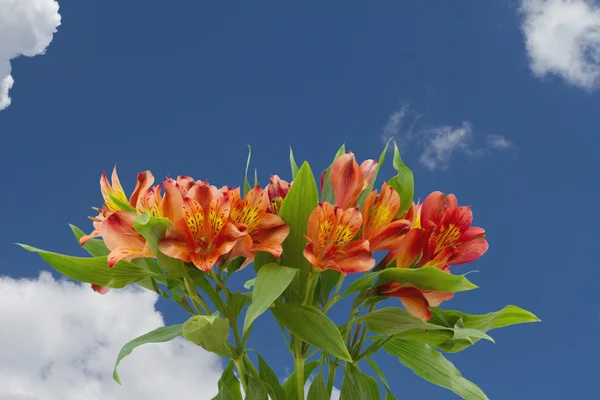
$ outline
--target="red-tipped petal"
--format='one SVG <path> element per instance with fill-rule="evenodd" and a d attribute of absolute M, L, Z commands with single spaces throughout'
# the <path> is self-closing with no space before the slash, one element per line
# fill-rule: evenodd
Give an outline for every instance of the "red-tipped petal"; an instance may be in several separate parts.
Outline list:
<path fill-rule="evenodd" d="M 484 235 L 473 238 L 466 242 L 462 243 L 456 248 L 454 253 L 455 255 L 448 263 L 454 265 L 462 264 L 474 261 L 481 257 L 488 249 L 489 245 Z"/>
<path fill-rule="evenodd" d="M 133 229 L 133 223 L 137 216 L 135 212 L 119 211 L 113 213 L 101 222 L 100 232 L 105 244 L 111 251 L 116 248 L 122 247 L 139 249 L 143 249 L 145 245 L 145 240 L 138 235 Z"/>
<path fill-rule="evenodd" d="M 427 300 L 418 288 L 409 288 L 402 288 L 397 290 L 393 296 L 398 297 L 407 311 L 414 316 L 426 322 L 431 318 L 431 313 L 429 304 Z"/>
<path fill-rule="evenodd" d="M 103 286 L 95 284 L 91 284 L 91 288 L 93 291 L 102 295 L 104 295 L 110 291 L 110 288 L 108 287 Z"/>
<path fill-rule="evenodd" d="M 191 249 L 186 242 L 169 238 L 161 239 L 158 246 L 159 251 L 168 256 L 174 258 L 179 259 L 185 262 L 190 262 L 191 258 L 190 256 L 194 249 Z"/>
<path fill-rule="evenodd" d="M 108 264 L 109 268 L 113 267 L 117 263 L 122 260 L 126 260 L 129 261 L 137 258 L 141 258 L 145 257 L 143 249 L 137 248 L 119 247 L 114 249 L 109 253 L 108 258 Z"/>
<path fill-rule="evenodd" d="M 137 178 L 137 182 L 132 195 L 128 203 L 135 208 L 137 206 L 140 195 L 150 188 L 153 184 L 155 180 L 153 176 L 149 170 L 139 173 Z"/>
<path fill-rule="evenodd" d="M 354 155 L 350 152 L 339 157 L 333 163 L 330 176 L 332 188 L 337 206 L 346 209 L 354 206 L 364 186 L 364 176 L 362 171 L 355 159 Z"/>
<path fill-rule="evenodd" d="M 404 235 L 400 241 L 398 249 L 396 253 L 396 267 L 401 268 L 409 268 L 418 261 L 418 260 L 426 242 L 428 235 L 423 229 L 413 228 Z"/>
<path fill-rule="evenodd" d="M 424 202 L 421 209 L 421 219 L 422 223 L 426 221 L 431 221 L 437 225 L 439 225 L 445 212 L 454 210 L 457 206 L 456 198 L 453 194 L 446 195 L 439 191 L 435 191 L 428 195 Z"/>
<path fill-rule="evenodd" d="M 362 162 L 360 168 L 364 176 L 364 180 L 363 189 L 365 189 L 372 183 L 375 178 L 375 173 L 376 175 L 378 163 L 374 160 L 369 159 Z"/>
<path fill-rule="evenodd" d="M 410 230 L 411 222 L 407 220 L 397 220 L 377 230 L 368 236 L 371 249 L 374 252 L 384 250 L 396 250 L 400 246 L 403 236 Z"/>
<path fill-rule="evenodd" d="M 365 240 L 358 240 L 350 243 L 343 248 L 343 253 L 333 259 L 339 268 L 340 271 L 346 274 L 349 273 L 364 272 L 372 269 L 375 265 L 375 261 L 372 257 L 372 254 L 369 247 L 369 242 Z"/>
<path fill-rule="evenodd" d="M 209 272 L 212 268 L 220 256 L 221 255 L 214 251 L 206 254 L 199 253 L 191 253 L 191 261 L 195 267 L 204 272 Z"/>

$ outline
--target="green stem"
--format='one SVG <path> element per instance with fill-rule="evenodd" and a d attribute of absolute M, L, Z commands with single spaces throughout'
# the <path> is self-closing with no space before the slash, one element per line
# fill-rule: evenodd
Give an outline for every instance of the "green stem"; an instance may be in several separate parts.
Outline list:
<path fill-rule="evenodd" d="M 327 388 L 329 396 L 331 396 L 335 377 L 335 373 L 338 366 L 337 360 L 333 362 L 329 363 L 329 370 L 327 384 Z"/>
<path fill-rule="evenodd" d="M 296 339 L 295 346 L 295 352 L 294 367 L 296 380 L 297 396 L 297 400 L 304 400 L 304 360 L 301 353 L 302 349 L 302 341 Z"/>
<path fill-rule="evenodd" d="M 250 371 L 251 374 L 255 377 L 260 379 L 259 373 L 258 372 L 255 368 L 248 356 L 245 353 L 244 358 L 245 363 L 246 361 L 246 365 Z"/>
<path fill-rule="evenodd" d="M 195 288 L 187 277 L 184 277 L 184 283 L 190 297 L 195 304 L 197 304 L 199 309 L 201 308 L 204 314 L 208 315 L 212 312 L 204 300 L 197 292 Z"/>
<path fill-rule="evenodd" d="M 364 344 L 365 339 L 366 339 L 367 328 L 365 325 L 364 328 L 354 354 L 359 355 L 361 351 Z M 374 304 L 370 306 L 368 313 L 372 312 L 374 309 L 376 305 Z"/>
<path fill-rule="evenodd" d="M 233 360 L 236 367 L 240 376 L 241 381 L 245 392 L 248 393 L 248 387 L 247 376 L 246 376 L 244 364 L 243 357 L 240 357 Z"/>
<path fill-rule="evenodd" d="M 341 275 L 338 281 L 336 288 L 332 297 L 328 302 L 323 309 L 324 314 L 325 313 L 339 300 L 338 295 L 344 281 L 345 275 L 341 274 Z"/>

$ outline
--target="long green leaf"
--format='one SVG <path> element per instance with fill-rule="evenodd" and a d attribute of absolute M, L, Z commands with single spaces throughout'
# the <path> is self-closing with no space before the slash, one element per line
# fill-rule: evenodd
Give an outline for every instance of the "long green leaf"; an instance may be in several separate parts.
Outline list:
<path fill-rule="evenodd" d="M 266 385 L 259 379 L 249 375 L 248 382 L 248 392 L 246 393 L 245 400 L 266 400 L 269 398 L 267 397 L 268 391 Z"/>
<path fill-rule="evenodd" d="M 369 330 L 375 333 L 389 335 L 397 334 L 414 329 L 418 329 L 422 330 L 426 333 L 436 330 L 451 330 L 454 334 L 454 338 L 458 339 L 473 340 L 486 339 L 493 342 L 492 338 L 483 332 L 477 329 L 464 327 L 464 325 L 458 323 L 453 326 L 442 326 L 431 323 L 427 323 L 409 313 L 405 310 L 397 307 L 386 307 L 369 313 L 358 318 L 357 322 L 366 322 Z"/>
<path fill-rule="evenodd" d="M 289 157 L 292 175 L 292 179 L 296 179 L 295 178 L 298 173 L 298 167 L 295 160 L 293 152 L 291 147 L 290 145 L 290 150 Z"/>
<path fill-rule="evenodd" d="M 301 298 L 300 293 L 303 293 L 311 266 L 307 259 L 303 256 L 303 251 L 306 245 L 306 241 L 304 237 L 307 231 L 307 222 L 310 214 L 318 204 L 318 190 L 309 164 L 305 162 L 300 169 L 288 193 L 282 203 L 279 215 L 286 223 L 290 228 L 290 233 L 283 243 L 283 253 L 281 257 L 281 264 L 290 267 L 300 269 L 300 273 L 286 291 L 286 300 L 300 302 Z"/>
<path fill-rule="evenodd" d="M 261 379 L 269 385 L 269 394 L 272 400 L 286 400 L 286 393 L 284 389 L 279 382 L 276 374 L 264 359 L 258 354 L 257 354 L 259 362 L 259 375 Z"/>
<path fill-rule="evenodd" d="M 403 163 L 396 143 L 394 143 L 394 149 L 393 168 L 397 171 L 397 175 L 389 180 L 387 183 L 400 194 L 401 206 L 399 212 L 400 213 L 409 209 L 412 205 L 414 194 L 414 177 L 412 171 Z"/>
<path fill-rule="evenodd" d="M 311 384 L 307 396 L 307 400 L 330 400 L 330 396 L 324 381 L 324 378 L 321 372 L 319 372 Z"/>
<path fill-rule="evenodd" d="M 255 319 L 268 309 L 271 304 L 282 294 L 292 281 L 298 270 L 293 268 L 290 268 L 276 264 L 269 264 L 263 266 L 258 272 L 254 285 L 252 298 L 252 302 L 246 314 L 244 323 L 243 332 L 245 333 L 251 325 Z"/>
<path fill-rule="evenodd" d="M 184 324 L 177 325 L 158 328 L 135 339 L 127 343 L 121 350 L 118 356 L 114 367 L 113 378 L 119 385 L 121 382 L 117 372 L 117 368 L 121 360 L 130 354 L 138 346 L 149 343 L 158 343 L 170 341 L 177 337 L 181 336 Z"/>
<path fill-rule="evenodd" d="M 108 256 L 110 252 L 102 240 L 96 239 L 89 239 L 82 247 L 89 253 L 93 256 L 96 257 Z M 78 242 L 85 234 L 83 231 L 74 225 L 70 224 L 70 226 Z"/>
<path fill-rule="evenodd" d="M 367 357 L 367 361 L 382 383 L 387 392 L 386 396 L 386 400 L 389 396 L 390 399 L 397 400 L 397 399 L 393 394 L 391 389 L 383 372 L 379 366 L 372 359 L 368 358 Z"/>
<path fill-rule="evenodd" d="M 277 320 L 283 325 L 290 330 L 290 332 L 302 340 L 331 354 L 345 361 L 352 361 L 343 339 L 335 323 L 319 310 L 315 307 L 290 303 L 278 303 L 271 310 Z"/>
<path fill-rule="evenodd" d="M 108 267 L 107 257 L 80 258 L 41 250 L 28 245 L 18 244 L 26 250 L 37 253 L 58 272 L 67 277 L 76 281 L 96 284 L 112 288 L 122 288 L 128 285 L 139 281 L 144 278 L 154 276 L 151 272 L 132 263 L 124 260 L 120 261 L 111 268 Z"/>
<path fill-rule="evenodd" d="M 397 357 L 400 362 L 424 379 L 432 383 L 450 390 L 465 399 L 472 400 L 483 400 L 488 398 L 483 391 L 473 383 L 463 377 L 453 364 L 443 357 L 443 355 L 430 346 L 420 343 L 405 340 L 397 338 L 393 338 L 384 344 L 383 349 L 390 354 Z"/>
<path fill-rule="evenodd" d="M 233 370 L 234 364 L 231 360 L 226 367 L 218 383 L 219 393 L 211 400 L 242 400 L 242 396 L 239 382 L 235 376 Z"/>
<path fill-rule="evenodd" d="M 446 273 L 435 267 L 425 267 L 416 269 L 400 268 L 389 268 L 379 272 L 379 277 L 385 280 L 392 280 L 402 284 L 410 283 L 421 289 L 450 293 L 476 289 L 478 287 L 472 283 L 464 275 L 453 275 Z"/>

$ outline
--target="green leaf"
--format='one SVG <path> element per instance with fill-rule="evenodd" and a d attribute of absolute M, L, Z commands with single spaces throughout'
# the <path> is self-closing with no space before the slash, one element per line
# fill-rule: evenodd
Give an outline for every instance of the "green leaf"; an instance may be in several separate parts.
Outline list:
<path fill-rule="evenodd" d="M 357 203 L 357 207 L 361 209 L 366 199 L 373 189 L 379 172 L 381 168 L 385 161 L 385 157 L 388 150 L 389 144 L 392 139 L 390 139 L 386 144 L 379 158 L 375 174 L 371 183 L 361 194 L 359 198 Z"/>
<path fill-rule="evenodd" d="M 356 380 L 355 369 L 351 364 L 347 364 L 344 370 L 344 376 L 340 393 L 340 400 L 365 400 L 365 393 L 362 387 L 360 379 Z"/>
<path fill-rule="evenodd" d="M 266 311 L 269 307 L 284 291 L 292 281 L 298 270 L 286 267 L 276 264 L 269 264 L 262 267 L 258 272 L 253 290 L 252 302 L 246 314 L 243 330 L 244 334 L 256 318 Z"/>
<path fill-rule="evenodd" d="M 227 352 L 225 344 L 229 335 L 229 323 L 227 319 L 213 315 L 206 316 L 204 315 L 194 315 L 184 323 L 182 334 L 186 339 L 195 344 L 202 347 L 206 350 L 227 357 L 231 355 Z"/>
<path fill-rule="evenodd" d="M 168 219 L 149 216 L 146 212 L 136 218 L 133 225 L 134 230 L 144 237 L 157 260 L 167 273 L 173 277 L 181 277 L 186 276 L 186 271 L 185 264 L 181 260 L 170 257 L 164 254 L 158 250 L 159 241 L 164 237 L 166 230 L 173 224 Z"/>
<path fill-rule="evenodd" d="M 322 306 L 324 306 L 328 303 L 329 297 L 332 291 L 337 285 L 342 274 L 338 271 L 332 270 L 325 270 L 320 273 L 319 272 L 317 285 L 315 290 L 317 303 Z"/>
<path fill-rule="evenodd" d="M 243 186 L 242 199 L 251 189 L 248 179 L 248 171 L 250 163 L 251 157 L 251 148 L 249 144 L 248 147 L 248 154 L 245 172 L 244 184 Z"/>
<path fill-rule="evenodd" d="M 321 372 L 319 372 L 313 381 L 309 389 L 307 396 L 307 400 L 330 400 L 330 396 L 324 381 L 324 378 Z"/>
<path fill-rule="evenodd" d="M 121 382 L 117 372 L 117 368 L 121 360 L 130 354 L 138 346 L 149 343 L 158 343 L 170 341 L 177 337 L 182 335 L 182 331 L 184 324 L 180 324 L 178 325 L 158 328 L 135 339 L 127 343 L 121 350 L 118 356 L 114 367 L 113 378 L 119 385 Z"/>
<path fill-rule="evenodd" d="M 231 294 L 231 299 L 232 305 L 235 315 L 236 318 L 247 304 L 251 302 L 252 298 L 250 294 L 248 294 L 242 293 L 238 291 Z"/>
<path fill-rule="evenodd" d="M 242 396 L 239 382 L 235 376 L 233 370 L 234 365 L 232 361 L 230 361 L 224 371 L 218 383 L 219 393 L 211 400 L 242 400 Z"/>
<path fill-rule="evenodd" d="M 76 281 L 96 284 L 112 288 L 122 288 L 128 285 L 139 281 L 144 278 L 154 276 L 151 272 L 130 262 L 124 260 L 120 261 L 111 268 L 108 267 L 107 257 L 80 258 L 41 250 L 28 245 L 18 244 L 23 248 L 28 251 L 37 253 L 58 272 L 67 277 Z"/>
<path fill-rule="evenodd" d="M 259 362 L 259 375 L 261 379 L 269 385 L 269 394 L 272 400 L 286 400 L 286 393 L 284 389 L 279 382 L 277 376 L 271 368 L 267 363 L 261 356 L 257 354 Z"/>
<path fill-rule="evenodd" d="M 130 205 L 129 203 L 125 202 L 118 198 L 110 194 L 109 193 L 109 197 L 120 210 L 127 211 L 136 211 L 136 208 Z"/>
<path fill-rule="evenodd" d="M 257 169 L 255 167 L 254 176 L 254 187 L 258 186 L 259 185 Z"/>
<path fill-rule="evenodd" d="M 307 231 L 307 225 L 308 217 L 318 204 L 318 190 L 309 164 L 305 162 L 300 169 L 288 193 L 282 203 L 279 215 L 286 223 L 290 228 L 290 233 L 283 243 L 283 253 L 281 257 L 281 264 L 291 267 L 300 269 L 300 273 L 286 292 L 286 300 L 299 302 L 301 295 L 304 291 L 309 271 L 311 270 L 311 265 L 303 255 L 303 251 L 306 245 L 306 241 L 304 237 Z"/>
<path fill-rule="evenodd" d="M 96 239 L 89 239 L 82 247 L 89 253 L 94 257 L 98 257 L 107 256 L 110 252 L 102 240 Z M 85 234 L 82 230 L 75 226 L 70 224 L 70 226 L 78 242 Z"/>
<path fill-rule="evenodd" d="M 397 400 L 397 399 L 393 394 L 391 389 L 387 381 L 383 372 L 379 366 L 371 359 L 367 357 L 367 361 L 382 383 L 387 392 L 386 396 L 386 400 L 389 396 L 390 399 Z"/>
<path fill-rule="evenodd" d="M 480 388 L 470 381 L 464 378 L 452 363 L 443 357 L 443 355 L 428 345 L 397 338 L 393 338 L 384 344 L 383 348 L 388 353 L 397 357 L 401 363 L 410 369 L 424 379 L 432 383 L 450 390 L 465 399 L 474 400 L 483 399 L 487 399 L 487 397 Z"/>
<path fill-rule="evenodd" d="M 418 329 L 423 330 L 425 334 L 435 330 L 451 330 L 454 334 L 454 338 L 461 339 L 472 340 L 472 338 L 489 340 L 493 342 L 492 338 L 480 330 L 465 327 L 458 323 L 452 327 L 436 325 L 431 322 L 427 323 L 409 313 L 405 310 L 397 307 L 389 307 L 376 310 L 357 318 L 357 322 L 366 322 L 368 329 L 375 333 L 388 335 L 397 334 L 414 329 Z"/>
<path fill-rule="evenodd" d="M 403 268 L 389 268 L 379 272 L 379 276 L 384 281 L 392 280 L 402 284 L 410 283 L 421 289 L 437 291 L 447 293 L 452 293 L 474 289 L 478 288 L 464 276 L 460 275 L 453 275 L 446 273 L 439 269 L 434 267 L 424 267 L 415 269 Z"/>
<path fill-rule="evenodd" d="M 364 398 L 367 400 L 381 400 L 379 386 L 376 380 L 372 377 L 360 372 L 360 374 L 357 378 L 361 380 L 361 385 L 363 389 L 364 393 Z"/>
<path fill-rule="evenodd" d="M 251 288 L 254 286 L 256 279 L 256 277 L 245 282 L 243 286 L 244 286 L 244 288 L 249 290 Z"/>
<path fill-rule="evenodd" d="M 401 205 L 399 213 L 406 211 L 411 207 L 414 195 L 414 179 L 412 171 L 403 163 L 396 143 L 394 143 L 394 151 L 393 166 L 397 173 L 398 174 L 386 183 L 399 193 L 401 201 Z"/>
<path fill-rule="evenodd" d="M 378 276 L 379 272 L 371 272 L 373 273 L 368 273 L 360 277 L 353 282 L 340 296 L 341 299 L 355 292 L 361 292 L 371 288 L 374 280 Z"/>
<path fill-rule="evenodd" d="M 245 400 L 267 400 L 267 389 L 265 385 L 258 379 L 252 376 L 249 376 L 248 381 L 248 391 L 245 397 Z"/>
<path fill-rule="evenodd" d="M 298 167 L 294 158 L 293 152 L 291 146 L 290 147 L 290 152 L 289 156 L 291 169 L 292 175 L 292 179 L 296 179 L 295 178 L 298 173 Z"/>
<path fill-rule="evenodd" d="M 321 196 L 320 198 L 322 202 L 328 202 L 335 205 L 335 200 L 333 192 L 331 185 L 330 175 L 332 166 L 336 159 L 342 155 L 346 153 L 345 144 L 342 145 L 336 154 L 332 163 L 325 171 L 325 175 L 323 179 L 323 186 L 321 190 Z"/>
<path fill-rule="evenodd" d="M 277 320 L 283 325 L 290 330 L 290 332 L 302 340 L 331 354 L 345 361 L 352 361 L 343 339 L 335 323 L 319 310 L 315 307 L 290 303 L 278 303 L 271 310 Z"/>
<path fill-rule="evenodd" d="M 270 253 L 261 251 L 256 253 L 254 259 L 253 264 L 254 262 L 254 269 L 257 273 L 262 267 L 262 266 L 267 264 L 274 263 L 279 263 L 279 259 L 278 259 Z"/>
<path fill-rule="evenodd" d="M 244 257 L 236 257 L 228 261 L 223 265 L 222 269 L 227 271 L 228 276 L 237 271 L 240 269 L 246 260 L 246 258 Z"/>
<path fill-rule="evenodd" d="M 297 400 L 296 390 L 295 373 L 294 371 L 287 379 L 282 386 L 285 391 L 286 397 L 284 397 L 288 400 Z M 319 364 L 319 360 L 313 360 L 305 363 L 304 368 L 304 381 L 305 383 L 313 371 Z"/>

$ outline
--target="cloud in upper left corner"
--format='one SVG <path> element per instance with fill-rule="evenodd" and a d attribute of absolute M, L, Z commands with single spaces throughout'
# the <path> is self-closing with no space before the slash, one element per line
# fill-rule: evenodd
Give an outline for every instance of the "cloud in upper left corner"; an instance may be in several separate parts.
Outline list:
<path fill-rule="evenodd" d="M 12 104 L 9 92 L 13 85 L 14 80 L 11 74 L 11 60 L 22 55 L 29 57 L 44 54 L 61 22 L 58 2 L 54 0 L 0 0 L 0 111 Z"/>

